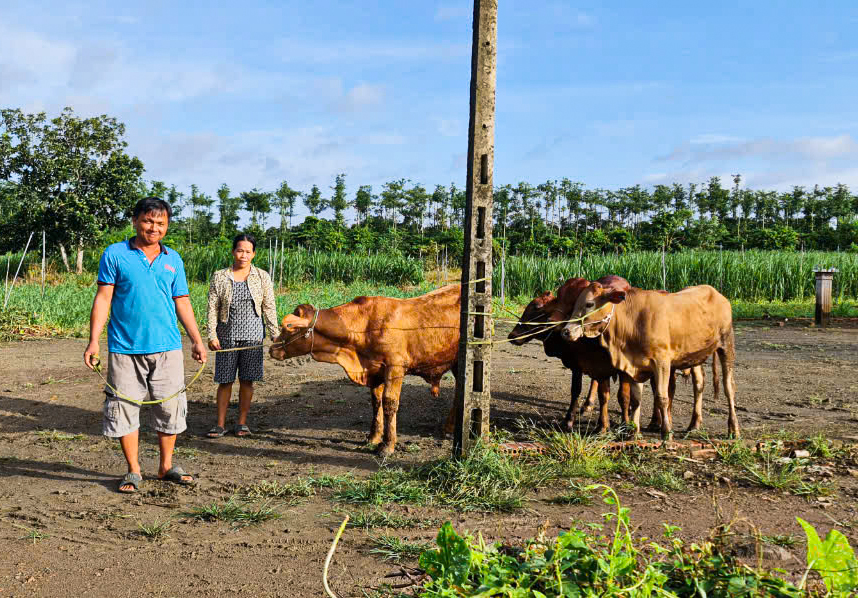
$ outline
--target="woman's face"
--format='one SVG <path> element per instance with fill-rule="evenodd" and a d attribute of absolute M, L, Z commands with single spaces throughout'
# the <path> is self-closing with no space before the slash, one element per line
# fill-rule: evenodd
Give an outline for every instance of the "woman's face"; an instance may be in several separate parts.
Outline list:
<path fill-rule="evenodd" d="M 255 256 L 255 252 L 252 244 L 248 241 L 239 241 L 232 253 L 236 264 L 241 267 L 248 266 Z"/>

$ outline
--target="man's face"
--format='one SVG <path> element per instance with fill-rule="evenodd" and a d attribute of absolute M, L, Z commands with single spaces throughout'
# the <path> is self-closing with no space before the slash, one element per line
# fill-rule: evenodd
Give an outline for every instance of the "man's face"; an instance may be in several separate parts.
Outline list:
<path fill-rule="evenodd" d="M 158 243 L 166 234 L 168 228 L 169 222 L 166 211 L 152 211 L 140 215 L 138 218 L 132 218 L 133 225 L 139 239 L 143 240 L 143 244 L 150 245 Z"/>

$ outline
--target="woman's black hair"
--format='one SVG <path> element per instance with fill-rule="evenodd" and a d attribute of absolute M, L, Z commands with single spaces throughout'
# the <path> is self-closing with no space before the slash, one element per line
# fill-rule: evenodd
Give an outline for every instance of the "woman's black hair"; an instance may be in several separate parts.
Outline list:
<path fill-rule="evenodd" d="M 256 241 L 254 236 L 250 234 L 240 234 L 235 237 L 233 241 L 232 248 L 234 251 L 237 247 L 239 242 L 244 241 L 251 243 L 254 251 L 255 252 L 256 245 Z"/>

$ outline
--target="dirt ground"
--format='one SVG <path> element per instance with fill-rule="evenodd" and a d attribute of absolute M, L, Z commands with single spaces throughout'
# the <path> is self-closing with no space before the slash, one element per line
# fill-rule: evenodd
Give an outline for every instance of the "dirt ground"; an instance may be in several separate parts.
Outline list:
<path fill-rule="evenodd" d="M 63 339 L 0 344 L 0 544 L 0 596 L 296 596 L 321 596 L 322 563 L 343 514 L 324 490 L 296 506 L 281 508 L 283 518 L 235 530 L 227 523 L 208 523 L 181 516 L 192 508 L 230 497 L 232 488 L 271 479 L 286 483 L 302 476 L 351 472 L 361 478 L 378 469 L 379 463 L 364 444 L 370 421 L 368 390 L 349 383 L 338 365 L 266 361 L 266 381 L 257 387 L 249 423 L 256 433 L 250 438 L 205 439 L 203 434 L 214 423 L 214 384 L 208 371 L 189 392 L 189 430 L 179 437 L 176 461 L 199 478 L 195 487 L 182 487 L 147 479 L 136 496 L 121 495 L 114 490 L 126 467 L 117 443 L 101 436 L 102 381 L 82 366 L 83 340 Z M 825 331 L 809 327 L 807 321 L 789 321 L 784 327 L 770 321 L 737 323 L 737 372 L 739 419 L 746 437 L 781 429 L 818 433 L 845 442 L 858 442 L 858 325 L 841 321 Z M 641 534 L 660 538 L 664 521 L 681 526 L 683 539 L 704 538 L 716 521 L 713 496 L 725 514 L 748 517 L 763 534 L 804 536 L 794 517 L 798 515 L 813 523 L 822 535 L 836 524 L 856 546 L 858 480 L 837 466 L 832 482 L 837 489 L 832 500 L 822 502 L 714 479 L 707 463 L 692 468 L 688 491 L 664 494 L 616 479 L 620 494 Z M 500 344 L 493 353 L 492 423 L 507 428 L 520 417 L 543 420 L 563 417 L 568 400 L 569 375 L 556 360 L 546 358 L 536 342 L 522 347 Z M 504 515 L 473 514 L 393 505 L 386 510 L 451 521 L 457 530 L 481 531 L 487 540 L 529 538 L 544 526 L 551 535 L 568 528 L 572 520 L 599 521 L 606 505 L 562 506 L 548 501 L 559 493 L 547 489 L 531 495 L 526 510 Z M 450 454 L 450 439 L 440 438 L 440 428 L 453 395 L 453 380 L 444 380 L 441 399 L 433 399 L 421 379 L 409 377 L 404 384 L 399 415 L 399 444 L 393 462 L 411 465 Z M 397 567 L 370 554 L 370 538 L 381 531 L 348 529 L 339 545 L 328 577 L 339 596 L 369 596 Z M 714 436 L 727 431 L 724 403 L 712 404 L 708 366 L 704 424 Z M 155 435 L 144 427 L 141 459 L 145 478 L 157 474 Z M 679 382 L 674 415 L 677 430 L 687 424 L 690 414 L 691 385 Z M 773 564 L 795 572 L 805 562 L 802 544 L 772 556 Z M 138 524 L 164 520 L 175 518 L 168 537 L 152 541 L 138 532 Z M 410 541 L 432 541 L 439 525 L 391 532 Z M 647 389 L 643 418 L 648 418 L 651 399 Z M 197 365 L 187 357 L 186 372 L 196 372 Z M 615 402 L 611 412 L 612 422 L 620 421 Z M 39 540 L 27 535 L 31 529 L 45 535 Z M 229 409 L 228 426 L 237 410 Z"/>

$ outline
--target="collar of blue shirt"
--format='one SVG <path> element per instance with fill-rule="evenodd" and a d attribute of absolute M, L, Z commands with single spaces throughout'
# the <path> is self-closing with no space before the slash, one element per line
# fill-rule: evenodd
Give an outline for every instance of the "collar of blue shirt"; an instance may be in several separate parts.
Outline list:
<path fill-rule="evenodd" d="M 128 239 L 128 245 L 130 249 L 135 250 L 137 249 L 136 242 L 135 243 L 136 236 L 132 236 L 132 237 Z M 159 241 L 159 244 L 161 253 L 167 255 L 168 253 L 167 247 L 163 243 Z"/>

